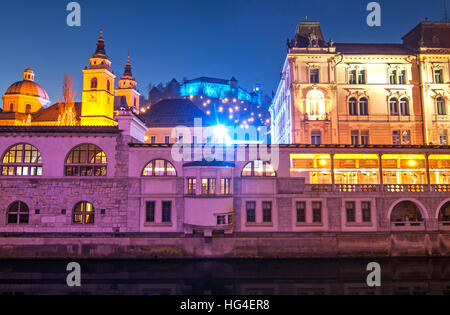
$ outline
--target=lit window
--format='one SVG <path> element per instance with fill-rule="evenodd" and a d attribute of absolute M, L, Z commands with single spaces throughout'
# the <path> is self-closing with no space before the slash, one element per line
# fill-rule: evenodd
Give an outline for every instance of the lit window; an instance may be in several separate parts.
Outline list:
<path fill-rule="evenodd" d="M 202 195 L 215 195 L 216 193 L 216 179 L 212 178 L 208 179 L 202 179 Z"/>
<path fill-rule="evenodd" d="M 438 97 L 436 100 L 437 110 L 437 114 L 440 115 L 446 115 L 447 113 L 445 101 L 442 97 Z"/>
<path fill-rule="evenodd" d="M 17 201 L 13 203 L 8 207 L 7 215 L 8 213 L 8 224 L 28 224 L 29 222 L 29 210 L 28 206 L 24 203 L 20 201 Z"/>
<path fill-rule="evenodd" d="M 258 161 L 249 162 L 244 168 L 242 174 L 243 177 L 275 177 L 276 173 L 273 167 L 269 162 L 265 162 L 257 160 Z"/>
<path fill-rule="evenodd" d="M 95 213 L 93 205 L 91 203 L 83 201 L 83 202 L 78 203 L 74 208 L 73 215 L 73 222 L 74 224 L 85 225 L 94 224 Z"/>
<path fill-rule="evenodd" d="M 306 102 L 307 107 L 306 109 L 310 120 L 322 120 L 326 119 L 326 109 L 325 98 L 324 94 L 320 90 L 314 89 L 308 93 L 306 98 L 307 100 L 307 104 Z"/>
<path fill-rule="evenodd" d="M 197 183 L 197 179 L 195 178 L 188 178 L 187 181 L 187 194 L 190 195 L 196 195 Z"/>
<path fill-rule="evenodd" d="M 27 144 L 19 144 L 9 149 L 4 155 L 2 160 L 1 167 L 1 176 L 42 176 L 42 158 L 40 153 L 34 146 Z"/>
<path fill-rule="evenodd" d="M 142 176 L 147 177 L 147 176 L 166 177 L 177 176 L 177 173 L 175 168 L 169 161 L 160 159 L 156 159 L 158 160 L 154 160 L 147 164 L 142 173 Z"/>
<path fill-rule="evenodd" d="M 105 154 L 98 146 L 90 144 L 83 144 L 73 149 L 69 154 L 65 164 L 65 176 L 72 177 L 105 177 L 107 174 L 107 159 Z"/>
<path fill-rule="evenodd" d="M 229 178 L 222 178 L 221 181 L 221 194 L 224 195 L 230 195 L 231 193 L 231 179 Z"/>

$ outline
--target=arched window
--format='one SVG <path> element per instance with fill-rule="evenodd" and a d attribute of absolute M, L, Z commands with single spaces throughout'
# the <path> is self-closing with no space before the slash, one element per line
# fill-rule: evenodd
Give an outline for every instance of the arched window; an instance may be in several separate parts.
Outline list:
<path fill-rule="evenodd" d="M 14 105 L 12 102 L 10 105 L 10 110 L 8 111 L 13 112 L 14 110 Z"/>
<path fill-rule="evenodd" d="M 349 115 L 355 116 L 358 115 L 357 108 L 357 102 L 356 98 L 350 98 L 349 101 Z"/>
<path fill-rule="evenodd" d="M 28 224 L 29 222 L 29 210 L 28 206 L 24 203 L 20 201 L 15 201 L 9 206 L 7 212 L 8 218 L 8 224 Z"/>
<path fill-rule="evenodd" d="M 359 100 L 359 114 L 363 116 L 367 116 L 369 114 L 368 111 L 368 99 L 364 97 Z"/>
<path fill-rule="evenodd" d="M 107 175 L 107 159 L 105 154 L 98 146 L 91 144 L 83 144 L 73 149 L 69 154 L 66 160 L 65 167 L 65 176 L 72 176 L 87 177 L 91 176 L 98 177 L 103 177 Z"/>
<path fill-rule="evenodd" d="M 402 98 L 400 101 L 400 114 L 403 116 L 409 116 L 410 114 L 409 106 L 409 102 L 407 98 Z"/>
<path fill-rule="evenodd" d="M 107 81 L 107 90 L 110 91 L 111 89 L 111 85 L 110 81 Z"/>
<path fill-rule="evenodd" d="M 42 176 L 42 158 L 40 153 L 34 146 L 27 144 L 18 144 L 8 150 L 4 155 L 2 159 L 2 164 L 0 164 L 2 176 Z"/>
<path fill-rule="evenodd" d="M 447 202 L 440 210 L 439 217 L 439 221 L 441 222 L 445 222 L 450 223 L 450 202 Z"/>
<path fill-rule="evenodd" d="M 91 89 L 97 89 L 98 83 L 97 77 L 96 79 L 95 77 L 91 79 Z"/>
<path fill-rule="evenodd" d="M 31 106 L 32 105 L 28 104 L 26 106 L 26 114 L 30 114 L 31 112 Z"/>
<path fill-rule="evenodd" d="M 307 111 L 310 120 L 324 120 L 326 116 L 326 112 L 325 97 L 323 93 L 319 90 L 315 89 L 308 93 L 306 98 L 307 100 Z"/>
<path fill-rule="evenodd" d="M 422 214 L 420 210 L 417 205 L 413 202 L 409 201 L 403 201 L 396 205 L 392 212 L 391 217 L 391 222 L 398 226 L 413 225 L 420 225 L 423 220 Z"/>
<path fill-rule="evenodd" d="M 94 224 L 95 216 L 95 211 L 93 205 L 88 202 L 84 201 L 79 203 L 74 207 L 73 214 L 73 224 L 81 225 Z"/>
<path fill-rule="evenodd" d="M 142 173 L 142 176 L 147 176 L 168 177 L 177 176 L 177 173 L 175 168 L 169 161 L 161 159 L 156 159 L 147 164 Z"/>
<path fill-rule="evenodd" d="M 393 116 L 398 116 L 399 114 L 398 106 L 398 102 L 397 98 L 392 98 L 389 100 L 390 108 L 390 114 Z"/>
<path fill-rule="evenodd" d="M 445 102 L 444 98 L 440 97 L 439 96 L 436 100 L 437 110 L 437 114 L 440 115 L 445 115 L 447 114 L 446 105 L 445 107 Z"/>
<path fill-rule="evenodd" d="M 276 177 L 276 173 L 273 167 L 269 162 L 265 162 L 258 160 L 257 161 L 253 161 L 248 163 L 244 168 L 242 172 L 242 177 Z"/>

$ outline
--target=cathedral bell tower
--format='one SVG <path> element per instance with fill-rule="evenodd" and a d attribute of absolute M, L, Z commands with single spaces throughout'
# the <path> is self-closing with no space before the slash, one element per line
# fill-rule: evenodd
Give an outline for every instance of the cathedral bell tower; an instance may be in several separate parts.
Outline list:
<path fill-rule="evenodd" d="M 89 61 L 89 68 L 83 69 L 83 84 L 82 103 L 81 126 L 114 126 L 118 124 L 114 119 L 114 84 L 115 76 L 111 71 L 111 62 L 106 54 L 102 30 L 100 30 L 100 36 L 97 42 L 97 47 L 95 52 Z"/>
<path fill-rule="evenodd" d="M 130 61 L 130 57 L 128 54 L 128 58 L 125 67 L 124 73 L 118 82 L 118 86 L 116 90 L 116 100 L 120 108 L 126 108 L 132 109 L 136 112 L 139 112 L 139 106 L 140 94 L 137 90 L 137 83 L 135 79 L 132 74 L 131 62 Z"/>

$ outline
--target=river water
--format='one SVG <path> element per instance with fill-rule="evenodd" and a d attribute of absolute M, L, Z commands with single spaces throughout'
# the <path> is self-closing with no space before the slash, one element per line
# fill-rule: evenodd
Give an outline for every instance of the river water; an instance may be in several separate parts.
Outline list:
<path fill-rule="evenodd" d="M 0 295 L 70 295 L 74 294 L 93 295 L 311 295 L 397 294 L 401 295 L 450 294 L 450 258 L 429 259 L 421 258 L 410 258 L 406 259 L 330 259 L 308 260 L 175 260 L 129 261 L 103 260 L 75 261 L 81 265 L 81 287 L 72 288 L 67 286 L 66 279 L 69 273 L 66 269 L 69 261 L 45 261 L 40 260 L 18 261 L 0 261 Z M 381 267 L 381 287 L 369 288 L 366 281 L 370 271 L 365 270 L 370 262 L 378 262 Z"/>

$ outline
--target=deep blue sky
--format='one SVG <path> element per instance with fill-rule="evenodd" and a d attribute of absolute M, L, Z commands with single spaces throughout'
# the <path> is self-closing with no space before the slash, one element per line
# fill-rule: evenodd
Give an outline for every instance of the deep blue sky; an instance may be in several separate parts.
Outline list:
<path fill-rule="evenodd" d="M 443 0 L 381 0 L 383 27 L 371 28 L 366 25 L 366 7 L 370 0 L 142 0 L 81 0 L 82 14 L 82 26 L 70 28 L 66 24 L 66 6 L 69 0 L 22 0 L 3 2 L 0 12 L 0 37 L 2 41 L 0 52 L 0 93 L 3 94 L 10 84 L 21 79 L 23 70 L 30 64 L 36 73 L 36 81 L 46 89 L 52 101 L 57 102 L 61 89 L 64 74 L 68 73 L 74 76 L 77 99 L 81 97 L 82 70 L 95 49 L 99 26 L 103 26 L 107 52 L 113 63 L 113 68 L 118 77 L 122 74 L 127 52 L 131 52 L 134 74 L 137 79 L 141 93 L 146 94 L 148 83 L 166 82 L 174 77 L 180 80 L 184 77 L 210 76 L 228 79 L 234 76 L 240 81 L 242 86 L 249 89 L 257 82 L 261 83 L 265 92 L 269 93 L 276 88 L 286 52 L 285 45 L 286 39 L 294 36 L 297 23 L 308 16 L 308 20 L 320 21 L 326 39 L 332 37 L 335 42 L 401 42 L 401 37 L 426 17 L 437 22 L 443 18 Z"/>

